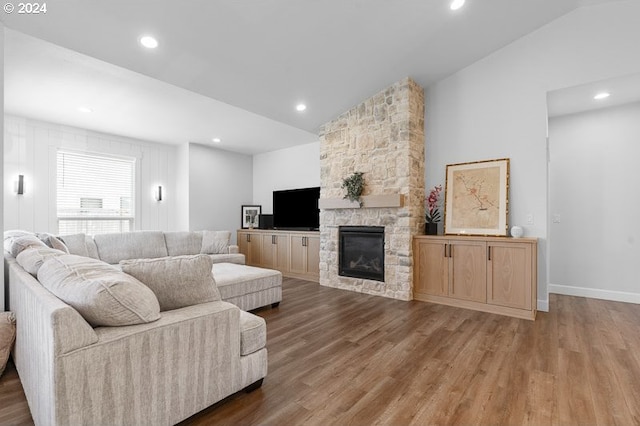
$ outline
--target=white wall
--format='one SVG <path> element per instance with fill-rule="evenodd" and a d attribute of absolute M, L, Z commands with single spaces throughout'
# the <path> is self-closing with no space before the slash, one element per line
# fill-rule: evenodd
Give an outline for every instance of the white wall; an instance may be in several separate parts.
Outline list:
<path fill-rule="evenodd" d="M 253 195 L 252 186 L 253 176 L 251 156 L 234 153 L 196 144 L 189 144 L 189 224 L 190 230 L 232 230 L 232 239 L 235 243 L 235 231 L 241 227 L 241 205 L 246 204 L 252 204 Z"/>
<path fill-rule="evenodd" d="M 549 292 L 635 302 L 640 304 L 640 274 L 636 263 L 640 257 L 640 228 L 637 223 L 640 200 L 636 193 L 640 180 L 640 143 L 640 102 L 628 105 L 554 118 L 549 120 L 550 162 L 550 255 Z"/>
<path fill-rule="evenodd" d="M 135 229 L 175 230 L 176 206 L 174 197 L 176 176 L 175 152 L 177 147 L 147 142 L 60 125 L 7 115 L 4 122 L 4 229 L 22 229 L 32 231 L 57 233 L 56 206 L 56 150 L 61 148 L 133 157 L 137 157 L 136 218 Z M 19 173 L 25 176 L 25 194 L 20 196 L 15 193 L 14 184 Z M 165 188 L 165 201 L 158 203 L 153 196 L 153 191 L 160 184 Z"/>
<path fill-rule="evenodd" d="M 630 0 L 579 9 L 549 24 L 451 76 L 427 88 L 425 121 L 426 141 L 426 188 L 445 181 L 445 164 L 505 157 L 511 158 L 510 203 L 510 224 L 524 225 L 526 236 L 539 237 L 538 306 L 540 310 L 548 310 L 547 283 L 547 219 L 548 215 L 546 139 L 547 133 L 546 91 L 553 90 L 640 71 L 640 55 L 636 54 L 640 37 L 640 1 Z M 533 224 L 525 224 L 527 215 L 533 215 Z"/>
<path fill-rule="evenodd" d="M 176 188 L 175 198 L 176 204 L 176 230 L 187 231 L 190 229 L 189 222 L 189 216 L 190 212 L 189 205 L 189 198 L 190 190 L 189 186 L 190 172 L 189 162 L 190 156 L 190 143 L 183 143 L 178 146 L 176 150 L 176 161 L 177 167 L 175 172 L 176 180 L 175 184 Z"/>
<path fill-rule="evenodd" d="M 274 190 L 303 188 L 320 186 L 320 150 L 319 141 L 289 148 L 256 155 L 253 158 L 253 202 L 262 206 L 262 214 L 272 214 L 272 194 Z"/>

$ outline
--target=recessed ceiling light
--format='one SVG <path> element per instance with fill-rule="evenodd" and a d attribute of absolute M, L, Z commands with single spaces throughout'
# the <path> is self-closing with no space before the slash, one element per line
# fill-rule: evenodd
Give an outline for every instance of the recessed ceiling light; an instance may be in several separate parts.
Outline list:
<path fill-rule="evenodd" d="M 142 36 L 140 39 L 140 43 L 145 47 L 151 49 L 155 49 L 158 45 L 158 40 L 151 36 Z"/>
<path fill-rule="evenodd" d="M 297 105 L 296 106 L 296 110 L 299 112 L 305 111 L 307 107 L 306 106 L 306 105 L 301 103 Z"/>
<path fill-rule="evenodd" d="M 450 5 L 450 9 L 453 10 L 457 10 L 461 8 L 465 3 L 465 0 L 453 0 Z"/>
<path fill-rule="evenodd" d="M 84 106 L 82 106 L 77 108 L 78 111 L 84 113 L 92 113 L 93 111 L 92 109 Z"/>
<path fill-rule="evenodd" d="M 594 96 L 595 101 L 596 100 L 600 100 L 608 98 L 610 95 L 610 93 L 606 92 L 601 92 Z"/>
<path fill-rule="evenodd" d="M 213 137 L 215 138 L 212 138 L 212 141 L 215 143 L 220 143 L 221 141 L 221 139 L 217 137 Z"/>

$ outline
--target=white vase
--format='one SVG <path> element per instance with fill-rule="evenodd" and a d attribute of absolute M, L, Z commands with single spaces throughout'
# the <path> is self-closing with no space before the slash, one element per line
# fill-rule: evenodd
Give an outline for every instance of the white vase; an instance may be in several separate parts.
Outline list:
<path fill-rule="evenodd" d="M 511 227 L 511 236 L 514 238 L 519 238 L 523 236 L 524 235 L 524 231 L 522 227 L 518 226 L 515 226 Z"/>

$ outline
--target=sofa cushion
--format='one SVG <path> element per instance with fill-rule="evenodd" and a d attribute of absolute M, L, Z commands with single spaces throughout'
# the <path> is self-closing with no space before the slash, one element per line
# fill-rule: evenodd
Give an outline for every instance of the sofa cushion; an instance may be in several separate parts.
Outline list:
<path fill-rule="evenodd" d="M 86 243 L 86 234 L 82 233 L 67 235 L 57 237 L 64 243 L 67 248 L 69 253 L 75 255 L 89 257 L 89 255 Z"/>
<path fill-rule="evenodd" d="M 33 247 L 30 247 L 22 251 L 16 258 L 17 263 L 26 271 L 33 276 L 37 276 L 38 271 L 46 260 L 52 257 L 61 255 L 66 253 L 62 251 L 48 247 L 42 247 L 37 246 Z"/>
<path fill-rule="evenodd" d="M 168 255 L 171 256 L 192 255 L 200 253 L 202 245 L 202 234 L 196 232 L 183 231 L 179 232 L 165 232 L 164 234 Z"/>
<path fill-rule="evenodd" d="M 15 315 L 10 312 L 0 312 L 0 377 L 2 376 L 8 360 L 11 349 L 15 340 L 16 331 L 15 322 Z"/>
<path fill-rule="evenodd" d="M 282 286 L 282 276 L 281 272 L 274 270 L 230 263 L 214 263 L 212 267 L 213 275 L 223 300 L 227 300 L 236 297 L 262 291 L 271 288 Z"/>
<path fill-rule="evenodd" d="M 243 311 L 240 312 L 241 352 L 242 356 L 251 354 L 265 347 L 266 345 L 266 323 L 264 319 L 253 314 Z"/>
<path fill-rule="evenodd" d="M 43 242 L 33 234 L 28 235 L 20 236 L 16 238 L 12 239 L 9 251 L 14 258 L 18 256 L 22 251 L 30 247 L 47 247 L 44 242 Z"/>
<path fill-rule="evenodd" d="M 136 279 L 101 261 L 76 255 L 65 254 L 47 259 L 38 271 L 37 277 L 41 284 L 59 298 L 77 310 L 91 326 L 113 326 L 130 325 L 151 322 L 160 318 L 158 300 L 150 289 Z"/>
<path fill-rule="evenodd" d="M 122 271 L 134 277 L 149 287 L 155 294 L 160 304 L 160 311 L 171 310 L 202 303 L 221 300 L 219 293 L 211 271 L 213 262 L 207 255 L 197 255 L 193 256 L 182 256 L 148 259 L 125 260 L 120 262 Z"/>
<path fill-rule="evenodd" d="M 201 248 L 200 253 L 211 254 L 225 254 L 229 253 L 229 248 L 231 233 L 230 231 L 202 231 L 202 244 Z"/>
<path fill-rule="evenodd" d="M 137 259 L 158 258 L 168 256 L 164 235 L 161 231 L 139 231 L 135 232 L 130 232 L 94 235 L 94 239 L 100 260 L 112 264 L 118 264 L 121 260 L 132 259 Z"/>

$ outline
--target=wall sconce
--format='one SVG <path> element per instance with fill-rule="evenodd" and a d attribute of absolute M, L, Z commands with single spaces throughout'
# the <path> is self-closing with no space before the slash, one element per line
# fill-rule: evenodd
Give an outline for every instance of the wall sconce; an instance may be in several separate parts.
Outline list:
<path fill-rule="evenodd" d="M 24 195 L 24 175 L 20 174 L 18 177 L 17 187 L 17 191 L 16 191 L 18 195 Z"/>
<path fill-rule="evenodd" d="M 163 199 L 163 189 L 162 185 L 160 185 L 157 187 L 156 196 L 156 201 L 161 202 Z"/>

